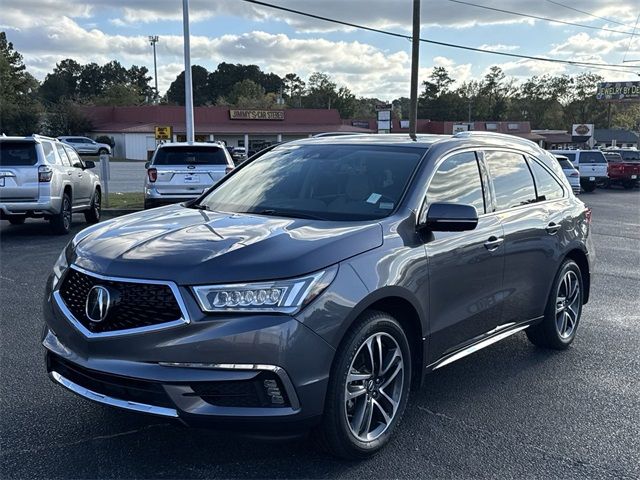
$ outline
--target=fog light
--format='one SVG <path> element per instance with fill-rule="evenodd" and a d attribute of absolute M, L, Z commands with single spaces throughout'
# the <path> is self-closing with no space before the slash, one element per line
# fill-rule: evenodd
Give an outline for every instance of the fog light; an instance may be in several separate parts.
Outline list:
<path fill-rule="evenodd" d="M 264 380 L 263 384 L 267 395 L 270 399 L 272 404 L 276 405 L 280 405 L 284 404 L 284 399 L 281 392 L 276 380 L 271 379 L 269 380 Z"/>

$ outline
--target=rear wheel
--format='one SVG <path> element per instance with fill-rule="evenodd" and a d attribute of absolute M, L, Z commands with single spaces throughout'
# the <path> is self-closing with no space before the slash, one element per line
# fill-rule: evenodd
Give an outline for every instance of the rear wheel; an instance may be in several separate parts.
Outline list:
<path fill-rule="evenodd" d="M 100 190 L 96 189 L 93 196 L 91 205 L 89 210 L 84 213 L 86 222 L 90 224 L 98 223 L 100 221 L 101 211 L 101 194 Z"/>
<path fill-rule="evenodd" d="M 573 260 L 567 259 L 562 265 L 558 273 L 549 297 L 543 321 L 526 329 L 527 336 L 531 342 L 538 346 L 560 350 L 565 349 L 573 342 L 577 331 L 582 311 L 583 297 L 583 286 L 580 268 Z"/>
<path fill-rule="evenodd" d="M 8 218 L 8 222 L 9 221 L 11 225 L 21 225 L 25 223 L 26 217 L 27 216 L 21 215 L 22 216 L 15 215 L 17 216 L 12 216 Z"/>
<path fill-rule="evenodd" d="M 70 230 L 72 218 L 72 212 L 71 197 L 68 193 L 64 193 L 62 200 L 61 209 L 59 213 L 51 217 L 51 226 L 54 233 L 62 235 L 63 234 L 67 234 Z"/>
<path fill-rule="evenodd" d="M 594 183 L 587 183 L 582 186 L 582 187 L 585 192 L 591 192 L 595 191 L 596 187 L 596 184 Z"/>
<path fill-rule="evenodd" d="M 400 324 L 388 314 L 376 311 L 365 313 L 347 335 L 337 354 L 329 382 L 323 421 L 316 434 L 320 444 L 331 453 L 339 457 L 349 459 L 363 459 L 375 454 L 389 441 L 395 428 L 401 419 L 408 400 L 411 374 L 411 359 L 408 341 Z"/>
<path fill-rule="evenodd" d="M 624 183 L 623 182 L 623 187 L 628 190 L 633 189 L 635 186 L 635 181 L 628 181 Z"/>

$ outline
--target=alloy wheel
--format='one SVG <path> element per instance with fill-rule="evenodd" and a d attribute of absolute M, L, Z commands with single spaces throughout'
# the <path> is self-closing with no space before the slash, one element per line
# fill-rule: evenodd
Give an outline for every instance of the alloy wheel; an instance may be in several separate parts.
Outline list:
<path fill-rule="evenodd" d="M 345 387 L 345 415 L 351 432 L 358 440 L 369 442 L 378 438 L 388 429 L 395 417 L 402 398 L 404 378 L 404 360 L 402 352 L 396 340 L 387 333 L 379 332 L 368 337 L 359 348 L 351 363 Z"/>
<path fill-rule="evenodd" d="M 558 333 L 562 339 L 567 339 L 572 336 L 577 326 L 579 315 L 581 298 L 580 285 L 577 275 L 573 270 L 568 270 L 559 283 L 556 300 L 556 326 Z"/>
<path fill-rule="evenodd" d="M 63 200 L 63 225 L 65 230 L 69 229 L 71 225 L 72 217 L 71 205 L 69 199 L 65 196 Z"/>

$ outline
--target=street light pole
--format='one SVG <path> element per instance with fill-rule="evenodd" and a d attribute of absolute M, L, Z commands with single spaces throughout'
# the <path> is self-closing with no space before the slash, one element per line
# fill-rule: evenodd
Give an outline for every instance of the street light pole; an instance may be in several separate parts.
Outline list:
<path fill-rule="evenodd" d="M 194 131 L 194 122 L 193 99 L 190 51 L 189 10 L 189 4 L 188 0 L 183 0 L 183 24 L 184 46 L 185 80 L 185 104 L 186 116 L 185 120 L 186 128 L 186 138 L 187 142 L 194 142 L 195 138 Z"/>
<path fill-rule="evenodd" d="M 413 24 L 412 47 L 411 75 L 410 112 L 409 124 L 410 136 L 413 140 L 416 140 L 417 124 L 417 111 L 418 89 L 419 52 L 420 40 L 420 6 L 421 0 L 413 0 Z"/>
<path fill-rule="evenodd" d="M 154 66 L 154 72 L 155 86 L 154 103 L 156 102 L 159 96 L 158 88 L 157 65 L 156 48 L 156 44 L 159 38 L 156 34 L 155 36 L 149 36 L 150 43 L 153 48 Z"/>

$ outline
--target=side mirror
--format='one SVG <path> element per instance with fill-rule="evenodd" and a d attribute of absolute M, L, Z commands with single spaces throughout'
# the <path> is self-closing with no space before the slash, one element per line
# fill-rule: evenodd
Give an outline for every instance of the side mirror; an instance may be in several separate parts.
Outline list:
<path fill-rule="evenodd" d="M 86 160 L 84 162 L 85 167 L 83 168 L 88 169 L 92 169 L 96 167 L 96 165 L 94 161 Z"/>
<path fill-rule="evenodd" d="M 144 165 L 145 170 L 146 169 L 149 169 L 151 162 L 147 161 Z"/>
<path fill-rule="evenodd" d="M 466 231 L 475 229 L 478 223 L 478 217 L 476 208 L 470 205 L 446 203 L 434 203 L 429 207 L 425 222 L 421 227 L 426 230 L 433 231 L 453 232 Z"/>

